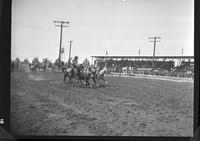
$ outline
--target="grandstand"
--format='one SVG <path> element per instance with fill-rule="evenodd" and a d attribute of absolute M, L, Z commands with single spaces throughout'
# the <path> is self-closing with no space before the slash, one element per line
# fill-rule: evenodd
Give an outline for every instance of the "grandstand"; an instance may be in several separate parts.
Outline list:
<path fill-rule="evenodd" d="M 194 56 L 155 56 L 154 59 L 154 63 L 153 60 L 153 56 L 111 56 L 105 55 L 107 56 L 90 56 L 93 58 L 94 62 L 94 64 L 100 66 L 100 67 L 104 67 L 106 63 L 107 68 L 111 69 L 112 71 L 122 73 L 122 68 L 125 67 L 129 68 L 130 67 L 138 73 L 142 71 L 138 71 L 140 70 L 144 70 L 142 72 L 145 73 L 152 73 L 151 70 L 159 70 L 161 75 L 170 75 L 168 74 L 175 76 L 179 76 L 180 73 L 183 73 L 180 75 L 191 73 L 189 74 L 193 74 L 189 76 L 193 76 L 194 68 Z M 146 72 L 144 71 L 146 69 L 147 70 Z M 165 74 L 162 73 L 165 72 Z M 173 74 L 171 73 L 174 72 Z"/>

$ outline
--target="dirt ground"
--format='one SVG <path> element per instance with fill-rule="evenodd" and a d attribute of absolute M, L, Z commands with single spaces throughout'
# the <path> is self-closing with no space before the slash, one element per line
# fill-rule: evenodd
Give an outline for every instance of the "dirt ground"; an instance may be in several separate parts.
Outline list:
<path fill-rule="evenodd" d="M 76 84 L 76 80 L 74 80 L 74 84 L 63 84 L 63 73 L 50 73 L 52 72 L 37 73 L 11 72 L 11 131 L 13 135 L 59 135 L 82 136 L 192 136 L 193 130 L 193 102 L 194 90 L 193 83 L 189 82 L 175 82 L 160 80 L 134 78 L 106 77 L 108 83 L 106 86 L 102 81 L 100 87 L 92 87 L 92 88 Z"/>

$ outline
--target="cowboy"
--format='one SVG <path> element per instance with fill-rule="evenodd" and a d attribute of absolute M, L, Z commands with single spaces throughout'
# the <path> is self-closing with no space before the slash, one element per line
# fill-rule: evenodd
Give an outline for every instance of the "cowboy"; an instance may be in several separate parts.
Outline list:
<path fill-rule="evenodd" d="M 98 72 L 101 70 L 100 67 L 101 66 L 96 66 L 97 73 Z"/>
<path fill-rule="evenodd" d="M 89 74 L 91 70 L 91 68 L 87 67 L 86 66 L 83 70 L 84 73 Z"/>
<path fill-rule="evenodd" d="M 75 72 L 76 73 L 77 73 L 78 63 L 78 57 L 76 55 L 72 61 L 72 67 Z"/>
<path fill-rule="evenodd" d="M 97 71 L 96 70 L 96 67 L 95 69 L 94 65 L 90 65 L 92 66 L 90 67 L 93 72 Z"/>

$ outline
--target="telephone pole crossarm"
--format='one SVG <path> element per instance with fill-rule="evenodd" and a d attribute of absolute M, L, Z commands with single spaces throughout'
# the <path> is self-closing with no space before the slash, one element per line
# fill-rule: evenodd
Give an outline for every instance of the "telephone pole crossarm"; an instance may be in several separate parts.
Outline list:
<path fill-rule="evenodd" d="M 60 27 L 62 27 L 60 26 L 62 25 L 54 25 Z M 63 27 L 70 27 L 68 26 L 62 26 Z"/>
<path fill-rule="evenodd" d="M 69 24 L 71 22 L 67 21 L 52 21 L 55 23 L 64 23 Z"/>

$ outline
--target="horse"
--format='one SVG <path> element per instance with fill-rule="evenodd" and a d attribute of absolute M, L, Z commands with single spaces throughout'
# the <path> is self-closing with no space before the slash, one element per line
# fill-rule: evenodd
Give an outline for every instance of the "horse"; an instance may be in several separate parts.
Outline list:
<path fill-rule="evenodd" d="M 97 86 L 98 86 L 98 80 L 103 80 L 106 84 L 107 86 L 107 82 L 104 78 L 105 73 L 106 74 L 110 74 L 110 71 L 107 69 L 105 68 L 99 71 L 97 70 L 93 71 L 93 80 L 97 79 L 95 80 L 97 80 L 97 84 L 96 82 Z"/>
<path fill-rule="evenodd" d="M 91 85 L 89 81 L 91 78 L 92 78 L 95 84 L 97 84 L 93 76 L 94 76 L 94 75 L 91 68 L 89 67 L 90 68 L 85 68 L 84 71 L 80 71 L 80 69 L 79 69 L 77 74 L 78 78 L 78 82 L 77 83 L 80 81 L 82 85 L 82 81 L 83 79 L 86 83 L 86 85 L 90 85 L 91 88 Z"/>
<path fill-rule="evenodd" d="M 126 74 L 128 73 L 128 67 L 123 67 L 122 70 L 123 73 Z"/>
<path fill-rule="evenodd" d="M 72 80 L 71 82 L 72 78 L 78 79 L 76 80 L 80 80 L 79 79 L 77 75 L 77 72 L 82 70 L 83 66 L 81 65 L 80 64 L 77 68 L 76 67 L 77 71 L 73 70 L 75 69 L 69 66 L 67 66 L 69 67 L 64 70 L 64 80 L 63 80 L 65 84 L 65 81 L 68 76 L 69 77 L 69 81 L 71 84 Z"/>
<path fill-rule="evenodd" d="M 35 72 L 39 71 L 40 67 L 40 65 L 38 64 L 31 64 L 31 68 L 30 66 L 31 71 Z"/>
<path fill-rule="evenodd" d="M 86 85 L 90 85 L 91 86 L 89 82 L 90 77 L 91 79 L 91 74 L 89 71 L 88 73 L 78 70 L 77 75 L 78 79 L 78 83 L 77 81 L 78 84 L 80 80 L 81 84 L 82 84 L 82 80 L 84 80 L 86 84 Z"/>
<path fill-rule="evenodd" d="M 68 68 L 68 69 L 64 71 L 64 78 L 63 82 L 64 80 L 64 84 L 67 77 L 69 78 L 69 81 L 71 84 L 72 80 L 71 82 L 72 78 L 76 78 L 75 77 L 71 72 L 71 68 Z"/>

